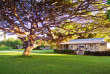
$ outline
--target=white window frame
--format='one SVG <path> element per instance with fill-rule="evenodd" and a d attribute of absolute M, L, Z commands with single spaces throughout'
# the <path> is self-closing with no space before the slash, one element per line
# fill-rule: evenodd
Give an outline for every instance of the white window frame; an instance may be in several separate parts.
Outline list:
<path fill-rule="evenodd" d="M 106 43 L 101 43 L 100 46 L 106 46 Z"/>
<path fill-rule="evenodd" d="M 78 44 L 77 47 L 83 48 L 85 48 L 85 44 Z M 82 46 L 83 46 L 84 47 L 82 47 Z"/>
<path fill-rule="evenodd" d="M 73 45 L 70 45 L 70 49 L 73 49 Z"/>

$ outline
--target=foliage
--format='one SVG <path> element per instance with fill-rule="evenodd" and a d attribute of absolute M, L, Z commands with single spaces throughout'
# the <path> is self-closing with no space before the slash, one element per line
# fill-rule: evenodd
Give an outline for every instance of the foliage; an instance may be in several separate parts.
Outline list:
<path fill-rule="evenodd" d="M 5 47 L 6 46 L 2 44 L 1 46 L 0 44 L 1 47 Z"/>
<path fill-rule="evenodd" d="M 110 4 L 110 0 L 107 0 L 107 4 Z"/>
<path fill-rule="evenodd" d="M 43 50 L 39 48 L 41 48 L 41 46 L 36 46 L 38 47 L 33 48 L 33 50 L 39 50 Z"/>
<path fill-rule="evenodd" d="M 110 42 L 110 36 L 109 38 L 110 34 L 110 33 L 103 33 L 105 34 L 101 33 L 98 33 L 93 36 L 96 38 L 105 38 L 105 41 Z"/>
<path fill-rule="evenodd" d="M 45 41 L 43 45 L 44 46 L 50 46 L 50 49 L 55 49 L 56 47 L 56 43 L 52 43 L 51 39 L 50 41 Z"/>
<path fill-rule="evenodd" d="M 84 55 L 88 55 L 99 56 L 110 56 L 110 51 L 99 51 L 95 52 L 89 51 L 85 51 Z"/>
<path fill-rule="evenodd" d="M 57 53 L 69 54 L 75 54 L 74 51 L 74 50 L 67 49 L 63 50 L 54 49 L 54 52 Z"/>
<path fill-rule="evenodd" d="M 54 32 L 56 37 L 59 37 L 55 40 L 52 41 L 54 42 L 58 42 L 58 41 L 60 42 L 56 44 L 58 44 L 62 42 L 66 42 L 72 39 L 78 39 L 93 38 L 103 38 L 101 37 L 105 38 L 105 40 L 109 42 L 110 40 L 110 24 L 109 26 L 110 22 L 108 20 L 107 18 L 106 20 L 105 13 L 103 16 L 93 17 L 88 17 L 85 19 L 90 18 L 92 18 L 91 22 L 85 24 L 74 22 L 68 22 L 59 26 L 64 27 L 59 29 L 59 28 L 54 29 L 54 31 L 52 32 Z M 69 31 L 65 31 L 65 29 L 69 29 Z"/>
<path fill-rule="evenodd" d="M 9 39 L 1 41 L 0 44 L 0 45 L 4 45 L 9 47 L 16 48 L 16 45 L 20 45 L 19 46 L 23 45 L 22 41 L 19 39 L 9 38 Z"/>
<path fill-rule="evenodd" d="M 50 46 L 50 49 L 55 49 L 55 45 L 56 47 L 55 43 L 53 43 L 50 41 L 43 41 L 40 46 L 39 46 L 33 49 L 35 50 L 40 49 L 40 47 Z M 37 40 L 36 43 L 37 44 L 40 40 Z"/>

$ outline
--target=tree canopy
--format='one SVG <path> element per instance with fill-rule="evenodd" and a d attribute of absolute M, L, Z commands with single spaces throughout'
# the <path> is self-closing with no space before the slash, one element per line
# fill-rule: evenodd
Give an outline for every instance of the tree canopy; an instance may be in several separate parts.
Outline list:
<path fill-rule="evenodd" d="M 25 46 L 25 50 L 23 54 L 24 55 L 28 55 L 35 46 L 34 43 L 35 45 L 36 40 L 40 40 L 37 46 L 43 41 L 45 40 L 49 40 L 56 39 L 55 32 L 53 32 L 53 29 L 57 28 L 62 29 L 66 31 L 67 31 L 67 33 L 63 35 L 67 36 L 75 32 L 68 28 L 66 27 L 65 29 L 65 23 L 69 23 L 74 21 L 71 21 L 76 18 L 84 17 L 82 19 L 89 16 L 93 16 L 95 15 L 91 15 L 93 11 L 105 10 L 106 6 L 104 6 L 104 5 L 106 1 L 104 0 L 1 0 L 0 5 L 0 30 L 2 30 L 15 34 L 19 35 L 18 36 L 18 38 L 22 40 Z M 82 26 L 78 25 L 74 25 L 73 28 L 77 28 L 74 30 L 76 30 L 78 34 L 78 32 L 76 29 L 80 28 Z M 83 29 L 84 31 L 84 28 L 88 28 L 87 27 L 83 27 Z M 68 24 L 67 26 L 69 26 Z"/>

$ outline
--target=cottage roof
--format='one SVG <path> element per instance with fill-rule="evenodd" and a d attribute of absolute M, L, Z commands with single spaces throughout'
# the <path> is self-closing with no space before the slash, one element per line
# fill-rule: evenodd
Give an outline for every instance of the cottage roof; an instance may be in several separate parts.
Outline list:
<path fill-rule="evenodd" d="M 59 43 L 62 44 L 79 44 L 92 43 L 106 43 L 106 41 L 104 41 L 104 38 L 90 38 L 88 39 L 79 39 L 71 40 L 67 42 L 63 43 Z"/>

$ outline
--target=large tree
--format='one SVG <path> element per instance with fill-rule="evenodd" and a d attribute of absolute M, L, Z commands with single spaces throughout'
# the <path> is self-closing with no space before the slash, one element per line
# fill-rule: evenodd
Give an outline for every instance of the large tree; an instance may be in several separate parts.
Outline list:
<path fill-rule="evenodd" d="M 24 55 L 29 55 L 32 49 L 40 44 L 41 44 L 42 41 L 56 39 L 56 36 L 54 34 L 53 29 L 58 28 L 62 28 L 63 30 L 71 32 L 70 31 L 70 30 L 65 28 L 64 25 L 59 25 L 66 23 L 71 22 L 72 19 L 76 17 L 77 16 L 88 13 L 92 11 L 95 11 L 100 10 L 105 8 L 101 5 L 101 0 L 100 1 L 98 0 L 0 0 L 0 29 L 14 34 L 17 34 L 19 39 L 21 39 L 23 42 L 25 46 L 25 50 L 23 54 Z M 36 40 L 40 40 L 38 44 L 36 45 L 35 46 Z M 98 3 L 100 6 L 100 8 L 97 7 Z M 68 18 L 70 21 L 67 21 Z M 66 36 L 68 36 L 67 34 Z"/>
<path fill-rule="evenodd" d="M 109 34 L 110 32 L 110 25 L 108 24 L 110 24 L 108 20 L 105 16 L 105 15 L 99 17 L 95 18 L 97 17 L 91 17 L 93 18 L 89 20 L 93 20 L 91 21 L 93 22 L 85 23 L 89 21 L 86 20 L 86 22 L 80 23 L 75 22 L 71 22 L 59 25 L 64 27 L 62 28 L 57 28 L 53 30 L 54 33 L 57 38 L 57 39 L 52 40 L 52 42 L 56 43 L 57 46 L 59 46 L 59 43 L 67 41 L 71 39 L 82 39 L 89 38 L 98 37 L 98 36 L 95 35 L 98 35 L 100 32 L 100 35 L 103 34 L 104 37 L 105 34 Z M 85 19 L 91 18 L 89 17 Z M 99 36 L 100 38 L 101 37 L 103 36 Z"/>

